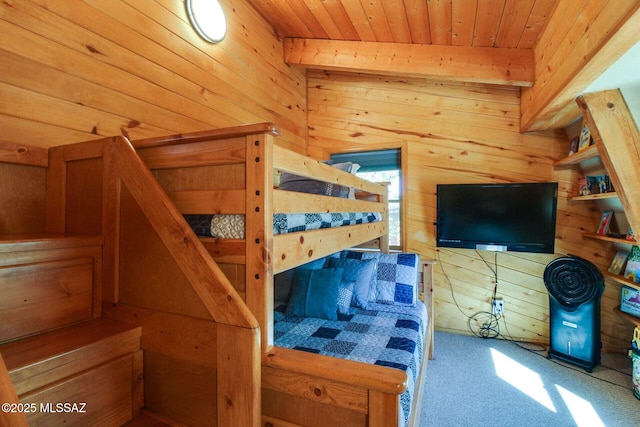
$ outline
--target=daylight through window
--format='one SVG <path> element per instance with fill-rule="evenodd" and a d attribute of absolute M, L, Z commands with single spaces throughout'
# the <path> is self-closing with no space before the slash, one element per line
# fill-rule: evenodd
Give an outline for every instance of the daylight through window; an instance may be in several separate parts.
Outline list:
<path fill-rule="evenodd" d="M 401 234 L 401 206 L 402 184 L 401 162 L 400 149 L 386 149 L 373 151 L 347 153 L 335 154 L 331 156 L 331 162 L 344 162 L 349 161 L 359 164 L 360 168 L 356 174 L 358 176 L 374 182 L 388 182 L 389 212 L 389 243 L 391 248 L 396 249 L 402 249 Z"/>

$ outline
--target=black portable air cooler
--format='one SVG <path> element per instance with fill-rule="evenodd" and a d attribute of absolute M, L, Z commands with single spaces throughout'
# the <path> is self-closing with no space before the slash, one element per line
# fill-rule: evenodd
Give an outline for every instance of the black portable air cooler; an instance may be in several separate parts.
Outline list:
<path fill-rule="evenodd" d="M 600 363 L 601 342 L 600 337 L 600 301 L 604 288 L 604 281 L 602 273 L 591 262 L 576 256 L 568 256 L 555 259 L 546 266 L 544 273 L 544 282 L 549 294 L 550 326 L 550 347 L 547 358 L 553 357 L 584 368 L 589 372 Z"/>

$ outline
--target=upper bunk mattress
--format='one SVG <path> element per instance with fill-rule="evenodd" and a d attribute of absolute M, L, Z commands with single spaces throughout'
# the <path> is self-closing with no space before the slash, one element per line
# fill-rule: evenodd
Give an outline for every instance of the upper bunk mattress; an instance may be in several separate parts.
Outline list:
<path fill-rule="evenodd" d="M 345 212 L 341 213 L 308 213 L 274 214 L 273 223 L 273 235 L 295 232 L 337 227 L 343 226 L 376 222 L 381 220 L 381 214 L 376 212 L 364 212 L 356 213 Z M 206 215 L 183 215 L 197 236 L 236 239 L 244 239 L 245 221 L 244 215 L 225 215 L 210 214 Z"/>
<path fill-rule="evenodd" d="M 306 317 L 286 316 L 286 305 L 280 305 L 276 307 L 274 318 L 274 345 L 287 348 L 372 364 L 390 367 L 405 371 L 407 375 L 407 389 L 400 396 L 402 412 L 399 416 L 400 426 L 406 425 L 410 412 L 415 385 L 423 358 L 424 339 L 428 323 L 426 306 L 419 300 L 415 307 L 373 303 L 367 304 L 367 309 L 351 308 L 348 315 L 338 314 L 338 321 Z"/>

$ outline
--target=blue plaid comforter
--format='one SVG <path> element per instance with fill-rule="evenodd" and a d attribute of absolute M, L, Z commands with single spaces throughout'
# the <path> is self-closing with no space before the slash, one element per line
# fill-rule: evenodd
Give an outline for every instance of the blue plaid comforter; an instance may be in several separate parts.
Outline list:
<path fill-rule="evenodd" d="M 404 426 L 408 419 L 416 381 L 422 361 L 425 332 L 428 321 L 424 304 L 420 300 L 415 307 L 399 306 L 369 302 L 367 310 L 351 308 L 349 315 L 338 314 L 338 321 L 284 315 L 287 306 L 277 306 L 275 314 L 274 338 L 276 346 L 310 352 L 335 357 L 395 368 L 405 371 L 407 375 L 407 390 L 400 396 L 402 412 L 399 417 L 400 426 Z"/>

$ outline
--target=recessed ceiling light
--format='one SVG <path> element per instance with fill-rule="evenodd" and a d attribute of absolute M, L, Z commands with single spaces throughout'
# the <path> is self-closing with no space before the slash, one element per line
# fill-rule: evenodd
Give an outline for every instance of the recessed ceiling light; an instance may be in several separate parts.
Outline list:
<path fill-rule="evenodd" d="M 226 34 L 226 22 L 223 10 L 220 4 L 217 0 L 187 0 L 186 5 L 188 17 L 192 25 L 198 34 L 205 40 L 212 43 L 217 43 L 223 40 Z"/>

